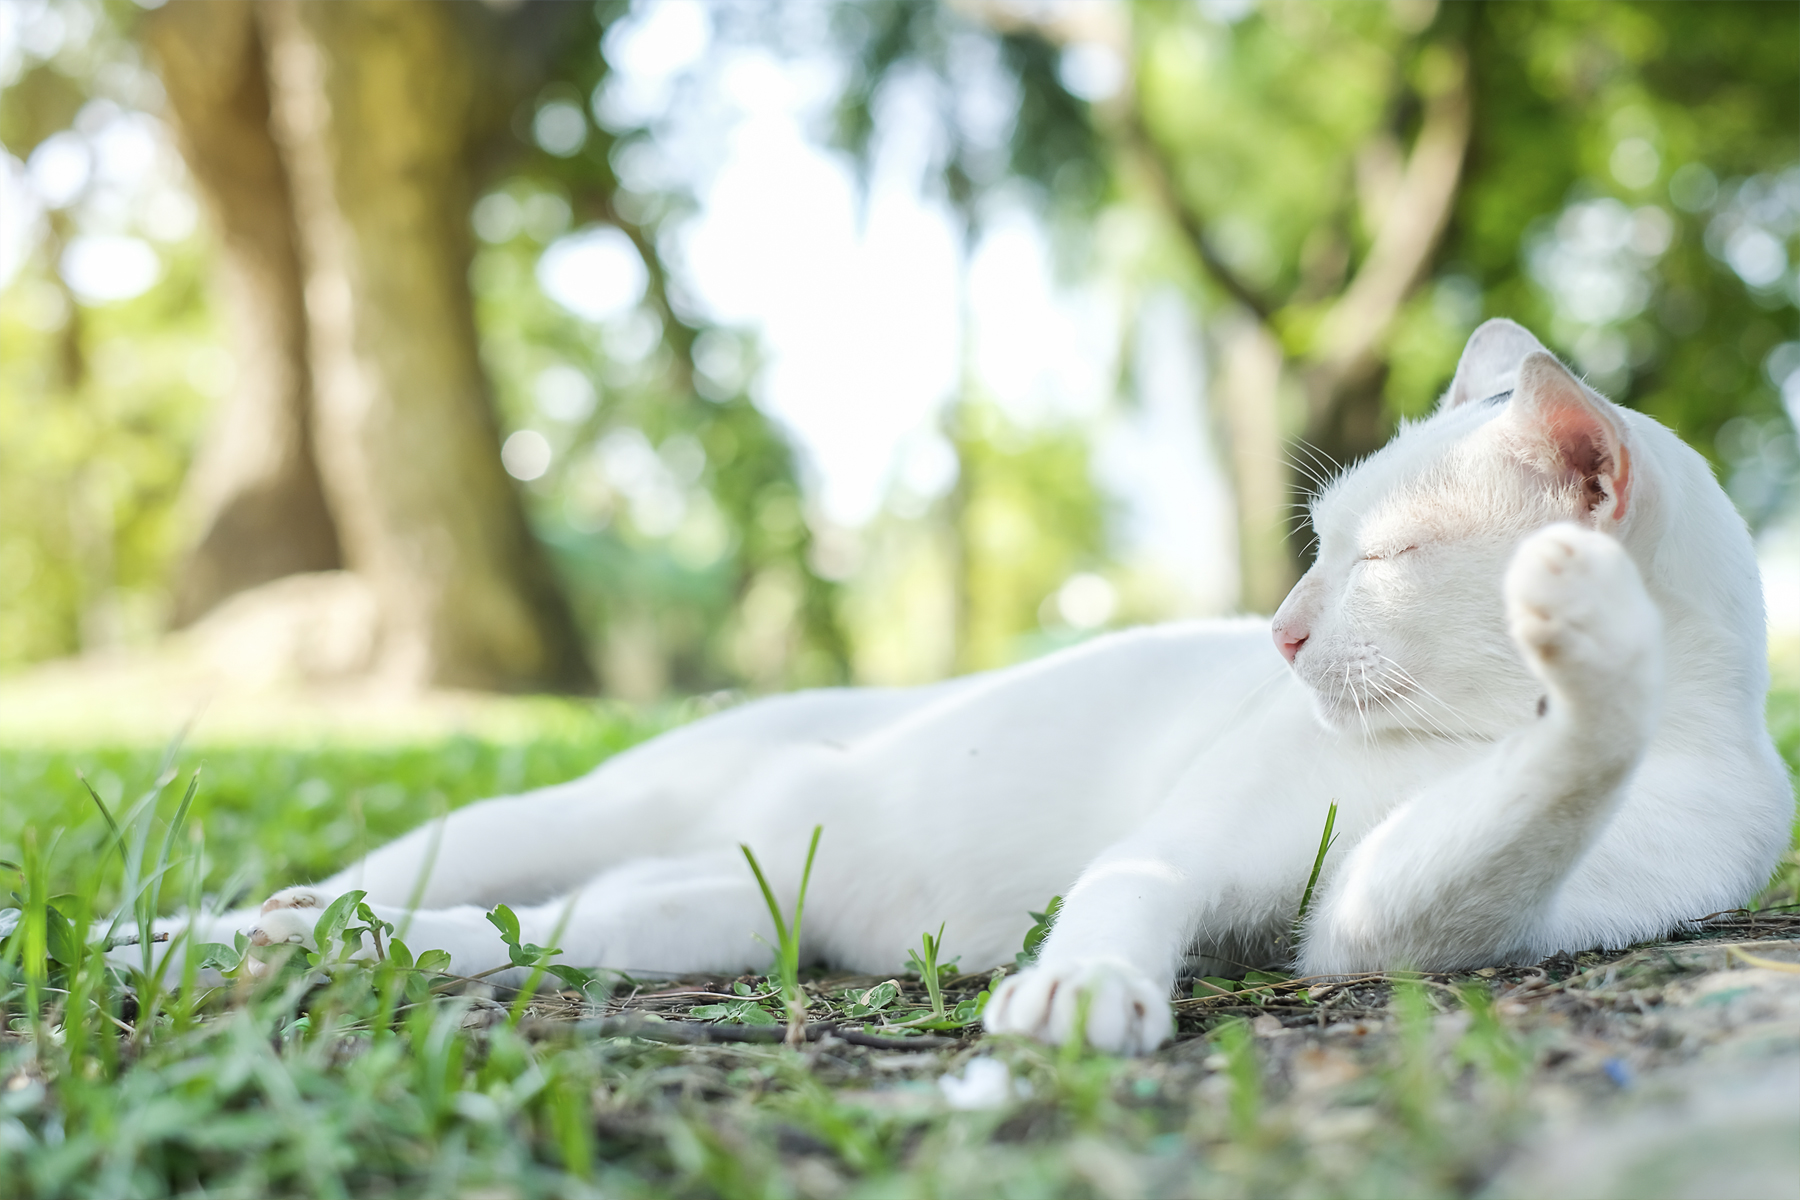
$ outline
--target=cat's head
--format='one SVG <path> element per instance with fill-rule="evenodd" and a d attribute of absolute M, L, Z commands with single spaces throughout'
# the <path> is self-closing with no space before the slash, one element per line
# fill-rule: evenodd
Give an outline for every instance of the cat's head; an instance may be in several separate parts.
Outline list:
<path fill-rule="evenodd" d="M 1493 320 L 1472 335 L 1450 389 L 1431 418 L 1404 427 L 1388 445 L 1325 487 L 1311 505 L 1319 557 L 1280 607 L 1273 624 L 1274 640 L 1313 694 L 1320 718 L 1336 729 L 1417 730 L 1492 737 L 1532 717 L 1541 691 L 1507 633 L 1501 583 L 1514 549 L 1527 534 L 1555 521 L 1574 521 L 1620 538 L 1646 568 L 1667 523 L 1661 517 L 1671 443 L 1693 461 L 1674 470 L 1685 486 L 1711 488 L 1747 550 L 1748 540 L 1699 458 L 1653 422 L 1615 406 L 1576 378 L 1527 331 L 1510 321 Z"/>

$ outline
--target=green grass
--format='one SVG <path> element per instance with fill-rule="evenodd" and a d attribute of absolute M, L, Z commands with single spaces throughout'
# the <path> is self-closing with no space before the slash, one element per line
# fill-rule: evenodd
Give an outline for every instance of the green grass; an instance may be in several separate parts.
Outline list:
<path fill-rule="evenodd" d="M 184 775 L 201 772 L 191 818 L 204 827 L 210 847 L 206 888 L 213 892 L 248 869 L 242 888 L 260 892 L 319 878 L 448 807 L 563 781 L 588 771 L 605 758 L 666 728 L 672 719 L 588 710 L 578 721 L 559 717 L 540 739 L 498 741 L 469 736 L 374 747 L 325 743 L 311 748 L 221 745 L 183 749 L 170 765 Z M 83 776 L 114 810 L 130 804 L 162 771 L 168 751 L 159 747 L 34 750 L 0 747 L 0 847 L 18 847 L 26 827 L 61 831 L 61 856 L 71 861 L 98 852 L 106 830 L 80 780 Z"/>
<path fill-rule="evenodd" d="M 0 894 L 25 917 L 0 954 L 0 1196 L 660 1196 L 1471 1195 L 1521 1124 L 1535 1047 L 1496 1015 L 1486 980 L 1400 987 L 1390 1009 L 1392 1037 L 1369 1038 L 1353 1079 L 1324 1101 L 1307 1090 L 1291 1042 L 1252 1035 L 1251 1016 L 1307 1022 L 1313 997 L 1270 976 L 1182 1003 L 1183 1041 L 1154 1058 L 1132 1061 L 975 1035 L 972 1023 L 990 976 L 958 977 L 925 938 L 915 980 L 808 978 L 807 1018 L 941 1048 L 906 1052 L 829 1041 L 679 1045 L 573 1019 L 610 994 L 669 1017 L 775 1027 L 791 1009 L 778 979 L 711 980 L 709 996 L 643 997 L 665 985 L 618 980 L 510 1005 L 458 992 L 425 946 L 404 947 L 354 904 L 328 915 L 337 932 L 316 956 L 208 993 L 174 986 L 201 961 L 231 968 L 236 948 L 176 949 L 167 980 L 137 979 L 129 996 L 75 932 L 116 910 L 171 909 L 226 892 L 255 894 L 322 874 L 445 807 L 572 777 L 669 722 L 585 709 L 560 715 L 534 740 L 458 738 L 398 746 L 194 747 L 173 756 L 147 749 L 0 750 Z M 1007 1063 L 1015 1088 L 997 1107 L 969 1112 L 949 1108 L 935 1080 L 980 1053 Z M 1800 753 L 1800 691 L 1782 690 L 1770 712 L 1789 763 Z M 348 940 L 381 936 L 383 962 L 343 963 Z M 116 838 L 77 775 L 81 772 L 124 828 Z M 1770 899 L 1789 899 L 1800 869 L 1790 865 Z M 200 775 L 181 829 L 175 816 L 196 769 Z M 538 947 L 517 948 L 532 966 L 545 966 Z"/>

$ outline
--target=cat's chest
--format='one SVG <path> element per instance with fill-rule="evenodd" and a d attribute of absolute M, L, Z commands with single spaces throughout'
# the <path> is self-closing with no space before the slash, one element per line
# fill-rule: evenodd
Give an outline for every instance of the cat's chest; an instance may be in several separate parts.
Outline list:
<path fill-rule="evenodd" d="M 1324 813 L 1333 802 L 1356 824 L 1371 823 L 1434 782 L 1454 776 L 1493 748 L 1490 742 L 1410 737 L 1391 739 L 1369 738 L 1328 730 L 1309 718 L 1238 731 L 1206 747 L 1188 765 L 1172 798 L 1176 804 L 1249 810 L 1288 810 Z"/>

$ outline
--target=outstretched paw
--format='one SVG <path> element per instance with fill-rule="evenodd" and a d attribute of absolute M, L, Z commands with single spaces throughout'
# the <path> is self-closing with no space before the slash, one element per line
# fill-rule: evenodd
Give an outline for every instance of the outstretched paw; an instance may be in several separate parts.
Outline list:
<path fill-rule="evenodd" d="M 1085 1041 L 1096 1049 L 1119 1054 L 1148 1054 L 1169 1039 L 1173 1031 L 1168 989 L 1160 986 L 1139 970 L 1122 961 L 1091 959 L 1060 964 L 1036 966 L 1002 983 L 985 1010 L 984 1025 L 992 1033 L 1020 1033 L 1058 1045 L 1074 1037 L 1078 1022 L 1085 1014 Z"/>
<path fill-rule="evenodd" d="M 271 900 L 265 907 L 255 925 L 245 932 L 252 946 L 265 947 L 286 944 L 297 944 L 309 950 L 315 950 L 313 931 L 319 915 L 318 909 L 310 906 L 269 907 Z"/>
<path fill-rule="evenodd" d="M 334 896 L 311 886 L 299 886 L 285 889 L 276 893 L 263 903 L 261 910 L 264 914 L 281 909 L 308 909 L 320 911 L 329 906 Z"/>
<path fill-rule="evenodd" d="M 1511 631 L 1532 670 L 1567 701 L 1602 705 L 1609 709 L 1646 707 L 1655 684 L 1659 655 L 1660 618 L 1636 567 L 1619 542 L 1607 535 L 1566 523 L 1547 527 L 1525 539 L 1516 552 L 1506 576 L 1505 594 Z"/>
<path fill-rule="evenodd" d="M 313 886 L 296 886 L 277 892 L 264 902 L 254 926 L 246 931 L 250 943 L 258 947 L 286 944 L 299 944 L 310 950 L 315 950 L 313 932 L 316 924 L 325 909 L 338 897 L 334 894 Z"/>

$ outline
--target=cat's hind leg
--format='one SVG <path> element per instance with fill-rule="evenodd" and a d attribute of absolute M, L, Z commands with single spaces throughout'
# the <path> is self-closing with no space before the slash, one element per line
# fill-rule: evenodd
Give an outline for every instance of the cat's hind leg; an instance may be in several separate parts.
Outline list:
<path fill-rule="evenodd" d="M 570 895 L 515 908 L 522 942 L 562 949 L 561 963 L 638 974 L 743 973 L 767 968 L 775 938 L 774 925 L 751 874 L 736 849 L 671 858 L 639 859 L 609 870 Z M 392 923 L 415 954 L 431 948 L 450 952 L 452 974 L 471 976 L 506 967 L 510 961 L 503 940 L 481 906 L 463 905 L 407 912 L 404 908 L 374 903 L 371 907 L 379 919 Z M 276 906 L 262 913 L 249 935 L 259 947 L 291 942 L 310 946 L 317 911 L 309 907 Z M 517 983 L 523 980 L 502 973 L 500 982 Z"/>
<path fill-rule="evenodd" d="M 370 903 L 426 909 L 535 903 L 576 890 L 609 869 L 634 860 L 684 853 L 722 805 L 791 743 L 795 731 L 766 720 L 745 726 L 759 712 L 780 717 L 782 708 L 763 704 L 677 730 L 616 756 L 586 776 L 561 784 L 473 803 L 416 828 L 320 883 L 288 889 L 272 898 L 275 907 L 321 908 L 346 891 L 363 890 Z"/>

